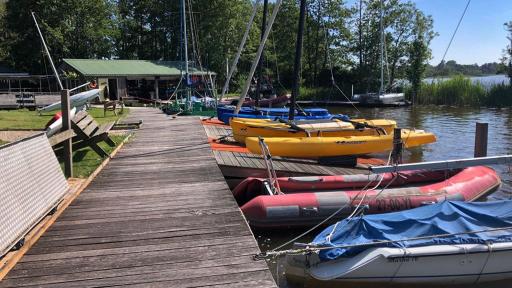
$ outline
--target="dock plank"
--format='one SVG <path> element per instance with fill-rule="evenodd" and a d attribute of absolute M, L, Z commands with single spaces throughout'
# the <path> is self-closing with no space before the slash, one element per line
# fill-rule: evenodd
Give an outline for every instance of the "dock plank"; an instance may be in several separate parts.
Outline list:
<path fill-rule="evenodd" d="M 127 121 L 144 120 L 144 125 L 82 193 L 29 251 L 0 284 L 0 287 L 20 287 L 27 286 L 50 287 L 105 287 L 110 286 L 161 287 L 277 287 L 265 262 L 253 261 L 251 256 L 259 251 L 257 244 L 226 184 L 217 164 L 218 158 L 233 164 L 239 163 L 234 155 L 223 155 L 211 151 L 205 131 L 197 117 L 179 117 L 172 120 L 158 110 L 149 108 L 133 108 Z M 211 133 L 228 135 L 228 131 L 215 128 Z"/>

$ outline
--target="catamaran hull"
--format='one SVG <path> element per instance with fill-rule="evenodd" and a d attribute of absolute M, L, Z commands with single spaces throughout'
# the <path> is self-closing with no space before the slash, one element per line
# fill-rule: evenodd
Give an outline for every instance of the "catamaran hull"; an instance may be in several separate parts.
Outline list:
<path fill-rule="evenodd" d="M 352 119 L 352 121 L 381 128 L 381 130 L 370 128 L 365 128 L 355 127 L 354 124 L 338 120 L 333 120 L 303 121 L 308 123 L 295 122 L 297 126 L 309 132 L 311 136 L 330 137 L 359 136 L 364 136 L 381 135 L 383 130 L 386 134 L 391 134 L 396 126 L 396 122 L 392 120 L 382 119 L 371 120 L 361 119 Z M 233 118 L 230 122 L 234 139 L 240 143 L 245 143 L 246 137 L 307 137 L 306 132 L 294 130 L 288 124 L 277 121 L 273 121 L 269 119 L 253 119 Z"/>
<path fill-rule="evenodd" d="M 310 226 L 318 223 L 325 219 L 339 209 L 345 207 L 331 220 L 336 221 L 348 216 L 356 207 L 360 203 L 368 207 L 364 214 L 376 214 L 411 209 L 429 204 L 442 202 L 447 200 L 474 201 L 495 191 L 501 184 L 500 178 L 493 169 L 483 166 L 479 166 L 465 169 L 444 181 L 418 187 L 394 188 L 384 190 L 378 189 L 368 191 L 364 193 L 358 190 L 348 191 L 322 192 L 313 192 L 273 195 L 260 195 L 244 204 L 241 209 L 250 225 L 257 228 L 274 228 L 298 226 Z"/>
<path fill-rule="evenodd" d="M 371 136 L 355 136 L 333 137 L 299 137 L 295 138 L 285 137 L 270 137 L 264 138 L 266 144 L 272 156 L 277 156 L 299 158 L 310 158 L 333 157 L 352 155 L 363 155 L 373 153 L 379 153 L 389 151 L 393 149 L 393 135 L 373 135 Z M 436 141 L 435 135 L 421 130 L 413 130 L 403 129 L 401 137 L 405 147 L 409 148 L 431 143 Z M 261 154 L 261 149 L 258 137 L 245 137 L 245 143 L 250 152 L 257 154 Z"/>
<path fill-rule="evenodd" d="M 507 241 L 502 243 L 446 245 L 434 245 L 409 248 L 371 248 L 353 257 L 321 262 L 316 254 L 308 255 L 290 255 L 286 257 L 286 277 L 293 282 L 305 282 L 312 287 L 326 286 L 333 287 L 356 283 L 360 287 L 382 287 L 388 285 L 422 285 L 440 287 L 437 285 L 457 285 L 480 284 L 487 288 L 486 283 L 500 281 L 512 278 L 512 243 Z"/>

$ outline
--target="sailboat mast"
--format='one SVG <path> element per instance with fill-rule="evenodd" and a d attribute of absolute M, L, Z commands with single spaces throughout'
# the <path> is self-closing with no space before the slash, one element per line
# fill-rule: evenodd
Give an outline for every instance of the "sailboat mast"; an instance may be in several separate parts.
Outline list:
<path fill-rule="evenodd" d="M 34 21 L 36 27 L 41 40 L 47 56 L 51 65 L 53 71 L 56 78 L 58 84 L 61 90 L 64 90 L 61 80 L 58 73 L 51 56 L 49 50 L 47 46 L 44 38 L 41 31 L 38 23 L 36 19 L 35 14 L 34 12 L 31 12 L 32 17 Z"/>
<path fill-rule="evenodd" d="M 294 65 L 294 79 L 290 106 L 289 113 L 289 119 L 291 122 L 294 118 L 296 105 L 296 100 L 299 95 L 300 79 L 300 75 L 302 52 L 303 36 L 305 17 L 306 4 L 306 0 L 300 0 L 300 10 L 298 28 L 297 34 L 296 49 Z"/>
<path fill-rule="evenodd" d="M 264 55 L 264 51 L 262 51 L 262 54 L 259 61 L 258 68 L 258 77 L 255 96 L 256 96 L 255 100 L 256 106 L 259 106 L 259 102 L 261 90 L 261 86 L 263 77 L 263 69 Z M 261 28 L 261 34 L 260 41 L 264 40 L 263 39 L 265 29 L 266 25 L 267 10 L 268 4 L 268 0 L 264 0 L 263 9 L 262 21 Z"/>
<path fill-rule="evenodd" d="M 379 95 L 385 94 L 384 93 L 384 43 L 384 33 L 383 16 L 384 12 L 383 11 L 383 0 L 381 0 L 380 3 L 380 71 L 380 86 Z"/>
<path fill-rule="evenodd" d="M 247 24 L 246 29 L 241 42 L 239 46 L 235 57 L 233 61 L 232 60 L 231 68 L 227 67 L 226 74 L 227 75 L 222 91 L 219 101 L 222 100 L 228 89 L 230 81 L 236 69 L 236 66 L 238 62 L 247 39 L 255 17 L 260 0 L 256 0 L 253 5 L 253 9 L 249 20 Z M 226 59 L 227 63 L 226 64 L 228 67 L 228 59 Z"/>
<path fill-rule="evenodd" d="M 258 64 L 258 82 L 256 85 L 256 106 L 259 106 L 260 102 L 261 84 L 263 81 L 263 62 L 265 58 L 265 51 L 261 52 L 260 62 Z M 265 28 L 267 24 L 267 14 L 268 0 L 264 0 L 263 3 L 263 16 L 261 20 L 261 36 L 260 41 L 264 40 L 263 39 L 263 34 L 265 34 Z"/>
<path fill-rule="evenodd" d="M 185 76 L 186 84 L 185 82 L 186 92 L 186 100 L 187 102 L 186 107 L 190 110 L 191 93 L 190 89 L 189 80 L 189 73 L 188 52 L 187 27 L 186 20 L 186 11 L 185 0 L 182 0 L 181 3 L 182 8 L 181 11 L 182 20 L 183 34 L 182 32 L 183 38 L 184 51 L 185 71 Z"/>

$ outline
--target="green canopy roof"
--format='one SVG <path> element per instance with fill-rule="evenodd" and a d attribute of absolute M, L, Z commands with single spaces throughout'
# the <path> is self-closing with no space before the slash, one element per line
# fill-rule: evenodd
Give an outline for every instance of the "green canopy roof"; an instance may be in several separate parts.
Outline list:
<path fill-rule="evenodd" d="M 64 63 L 71 67 L 84 76 L 89 77 L 137 77 L 174 76 L 178 76 L 182 74 L 181 70 L 183 69 L 183 74 L 185 67 L 184 62 L 178 61 L 161 61 L 139 60 L 109 60 L 87 59 L 63 59 Z M 189 75 L 201 75 L 209 73 L 206 70 L 201 71 L 196 67 L 189 64 Z M 210 74 L 215 75 L 214 71 Z"/>

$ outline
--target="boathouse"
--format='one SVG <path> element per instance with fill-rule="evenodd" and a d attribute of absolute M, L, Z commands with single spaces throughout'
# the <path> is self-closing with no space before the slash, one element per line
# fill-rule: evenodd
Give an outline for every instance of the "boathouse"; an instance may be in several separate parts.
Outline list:
<path fill-rule="evenodd" d="M 72 72 L 85 80 L 94 80 L 102 91 L 105 98 L 114 99 L 118 99 L 121 97 L 133 97 L 143 99 L 150 99 L 154 100 L 158 99 L 167 100 L 177 87 L 185 72 L 185 62 L 181 61 L 162 61 L 140 60 L 110 60 L 88 59 L 63 59 L 61 70 L 68 74 Z M 214 79 L 216 74 L 212 71 L 189 64 L 189 72 L 191 82 L 199 86 L 204 85 L 206 77 Z"/>

